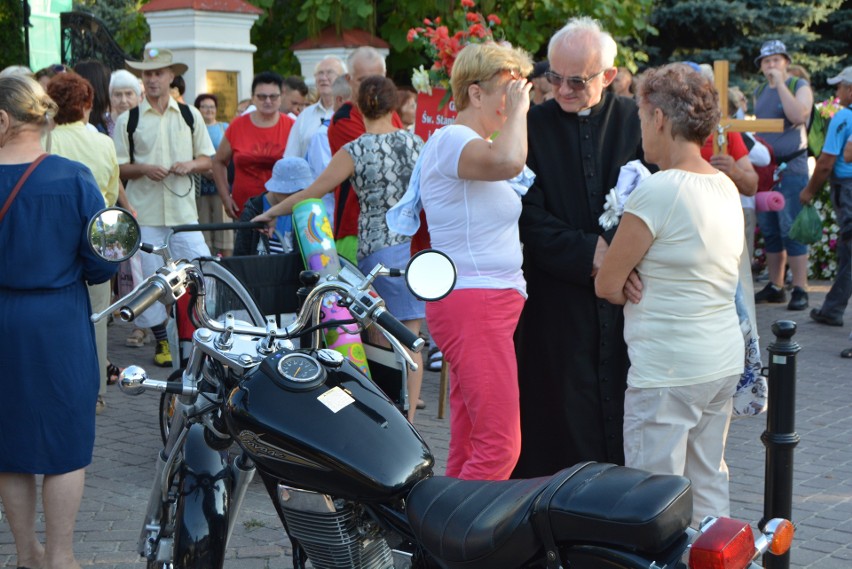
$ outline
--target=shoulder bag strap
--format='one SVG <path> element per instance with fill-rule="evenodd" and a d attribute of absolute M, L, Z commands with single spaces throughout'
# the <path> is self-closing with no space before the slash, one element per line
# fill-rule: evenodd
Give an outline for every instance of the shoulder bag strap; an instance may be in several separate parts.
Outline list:
<path fill-rule="evenodd" d="M 30 165 L 12 190 L 4 205 L 0 211 L 0 222 L 3 219 L 7 211 L 11 205 L 22 186 L 31 174 L 41 162 L 44 159 L 49 155 L 45 153 L 36 158 Z"/>

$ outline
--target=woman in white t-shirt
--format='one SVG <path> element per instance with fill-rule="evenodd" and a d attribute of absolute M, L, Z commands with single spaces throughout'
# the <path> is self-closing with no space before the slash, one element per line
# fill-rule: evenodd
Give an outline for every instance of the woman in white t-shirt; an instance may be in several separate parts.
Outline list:
<path fill-rule="evenodd" d="M 508 479 L 520 453 L 520 411 L 513 334 L 527 293 L 521 268 L 522 256 L 517 224 L 521 211 L 520 197 L 508 182 L 524 169 L 527 151 L 526 117 L 530 86 L 524 78 L 533 68 L 527 53 L 498 43 L 470 44 L 461 51 L 451 72 L 454 103 L 459 113 L 454 124 L 436 131 L 420 156 L 420 191 L 432 246 L 449 254 L 459 271 L 456 287 L 446 298 L 426 305 L 426 316 L 430 334 L 450 365 L 450 441 L 446 475 L 466 479 Z"/>
<path fill-rule="evenodd" d="M 729 516 L 728 472 L 724 459 L 724 448 L 732 410 L 732 397 L 743 369 L 744 346 L 734 301 L 740 256 L 743 248 L 743 216 L 736 185 L 701 157 L 700 147 L 720 118 L 718 95 L 710 81 L 684 64 L 672 64 L 647 71 L 637 91 L 645 160 L 658 165 L 661 171 L 643 181 L 625 202 L 624 215 L 595 281 L 597 296 L 625 305 L 625 338 L 631 363 L 625 400 L 624 445 L 626 465 L 656 472 L 684 475 L 692 480 L 694 495 L 693 524 L 707 515 Z"/>

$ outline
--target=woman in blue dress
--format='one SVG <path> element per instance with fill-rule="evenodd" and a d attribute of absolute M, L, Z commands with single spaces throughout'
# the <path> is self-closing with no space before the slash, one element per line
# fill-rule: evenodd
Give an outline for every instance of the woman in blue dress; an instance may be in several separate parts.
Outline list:
<path fill-rule="evenodd" d="M 47 156 L 32 172 L 0 221 L 0 401 L 0 497 L 15 540 L 18 567 L 53 569 L 78 569 L 73 550 L 73 530 L 84 487 L 84 469 L 91 462 L 95 435 L 95 408 L 99 385 L 99 374 L 87 284 L 106 282 L 118 267 L 94 256 L 86 240 L 86 225 L 104 203 L 92 174 L 84 165 L 56 156 Z M 0 78 L 0 207 L 6 203 L 15 185 L 29 167 L 44 151 L 39 138 L 57 109 L 38 83 L 25 76 Z M 45 545 L 40 544 L 35 532 L 37 486 L 35 474 L 43 474 L 42 494 L 45 516 Z"/>

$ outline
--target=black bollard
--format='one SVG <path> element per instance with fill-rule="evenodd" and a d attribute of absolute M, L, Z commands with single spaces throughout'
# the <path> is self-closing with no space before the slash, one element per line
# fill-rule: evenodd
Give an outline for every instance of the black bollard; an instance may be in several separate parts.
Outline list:
<path fill-rule="evenodd" d="M 777 339 L 768 347 L 769 355 L 767 426 L 761 438 L 766 450 L 764 506 L 764 513 L 758 527 L 762 530 L 767 522 L 773 518 L 781 517 L 792 521 L 792 501 L 794 450 L 800 440 L 795 430 L 796 391 L 796 356 L 801 347 L 791 339 L 796 331 L 795 321 L 781 320 L 772 324 L 772 331 Z M 790 552 L 780 556 L 764 554 L 764 567 L 768 569 L 787 569 L 790 565 Z"/>

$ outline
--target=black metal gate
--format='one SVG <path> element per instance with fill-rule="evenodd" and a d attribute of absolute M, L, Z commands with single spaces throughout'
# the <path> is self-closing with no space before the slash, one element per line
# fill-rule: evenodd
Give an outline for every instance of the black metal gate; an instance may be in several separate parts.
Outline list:
<path fill-rule="evenodd" d="M 88 60 L 94 60 L 102 62 L 112 70 L 125 69 L 125 60 L 131 60 L 135 59 L 124 52 L 114 39 L 103 21 L 89 13 L 78 11 L 60 13 L 61 33 L 61 60 L 63 64 L 73 67 L 78 62 Z"/>

